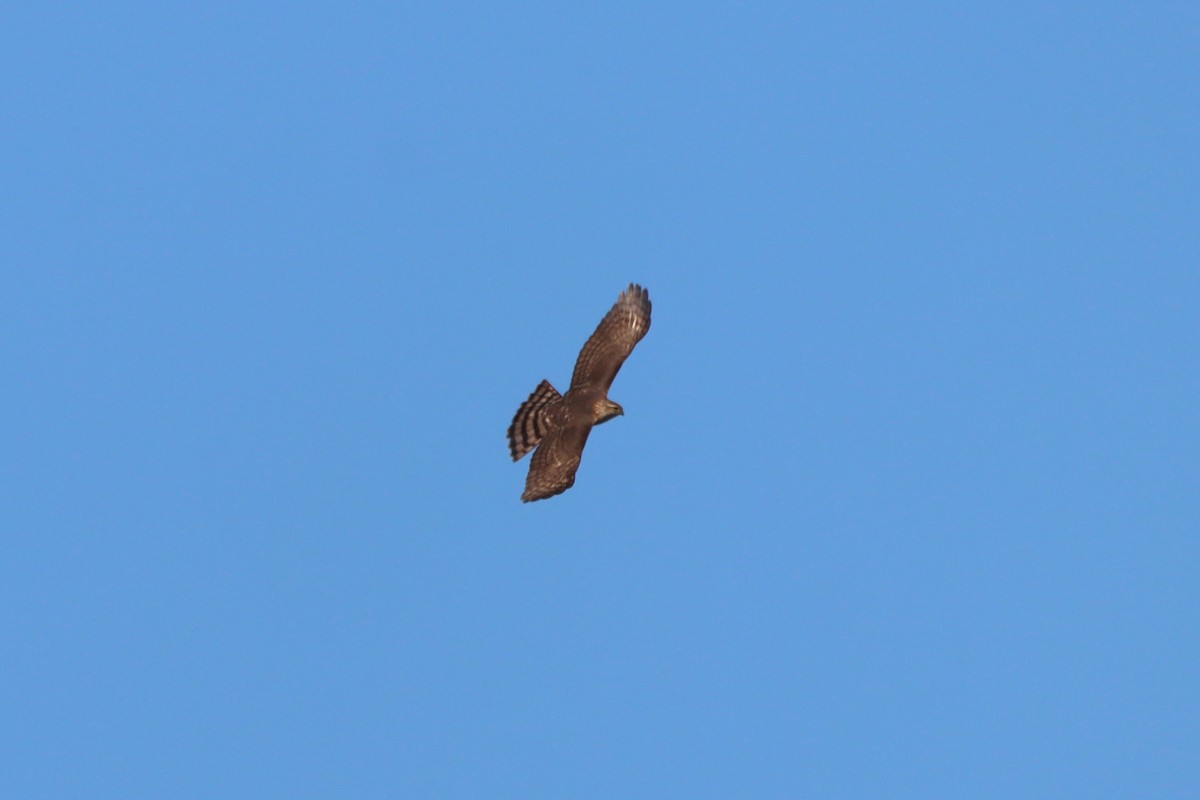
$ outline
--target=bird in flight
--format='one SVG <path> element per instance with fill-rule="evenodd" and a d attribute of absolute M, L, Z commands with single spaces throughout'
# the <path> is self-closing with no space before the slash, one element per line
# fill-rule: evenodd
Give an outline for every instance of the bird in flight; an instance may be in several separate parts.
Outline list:
<path fill-rule="evenodd" d="M 647 290 L 631 283 L 621 294 L 580 351 L 567 393 L 561 394 L 544 379 L 517 411 L 507 432 L 510 453 L 514 463 L 535 447 L 521 500 L 527 502 L 543 499 L 562 493 L 573 485 L 584 447 L 592 427 L 624 413 L 620 405 L 608 399 L 607 392 L 621 366 L 650 328 L 651 306 Z"/>

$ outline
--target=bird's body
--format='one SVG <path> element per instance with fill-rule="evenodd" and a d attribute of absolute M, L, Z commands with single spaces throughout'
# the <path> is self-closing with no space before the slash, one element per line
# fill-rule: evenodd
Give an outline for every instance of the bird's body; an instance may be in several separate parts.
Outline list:
<path fill-rule="evenodd" d="M 601 322 L 579 354 L 568 391 L 562 395 L 544 379 L 518 410 L 508 430 L 510 454 L 514 462 L 535 448 L 521 500 L 527 502 L 557 495 L 573 485 L 584 447 L 593 427 L 623 413 L 622 407 L 607 398 L 607 392 L 621 365 L 649 329 L 651 307 L 647 290 L 631 283 Z"/>

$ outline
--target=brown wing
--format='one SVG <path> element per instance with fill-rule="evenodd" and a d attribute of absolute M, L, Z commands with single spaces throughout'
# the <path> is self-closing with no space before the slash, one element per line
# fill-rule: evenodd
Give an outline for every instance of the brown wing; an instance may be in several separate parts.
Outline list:
<path fill-rule="evenodd" d="M 595 387 L 606 393 L 621 366 L 637 344 L 646 334 L 650 327 L 651 305 L 646 289 L 631 283 L 603 319 L 581 350 L 571 379 L 570 390 L 574 391 L 585 386 Z"/>
<path fill-rule="evenodd" d="M 527 502 L 544 499 L 561 493 L 573 485 L 583 449 L 592 428 L 590 422 L 554 428 L 545 435 L 532 457 L 524 491 L 520 500 Z"/>

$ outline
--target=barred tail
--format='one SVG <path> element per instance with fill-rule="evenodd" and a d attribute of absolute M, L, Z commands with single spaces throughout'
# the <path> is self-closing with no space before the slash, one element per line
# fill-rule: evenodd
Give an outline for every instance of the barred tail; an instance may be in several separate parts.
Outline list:
<path fill-rule="evenodd" d="M 547 405 L 562 398 L 559 393 L 548 381 L 543 380 L 525 402 L 519 407 L 507 432 L 511 457 L 515 462 L 535 448 L 548 429 L 547 420 L 544 412 Z"/>

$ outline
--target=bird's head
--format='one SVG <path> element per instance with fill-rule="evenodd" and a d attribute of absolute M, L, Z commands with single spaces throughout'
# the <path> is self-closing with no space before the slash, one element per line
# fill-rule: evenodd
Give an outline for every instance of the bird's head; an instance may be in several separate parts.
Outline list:
<path fill-rule="evenodd" d="M 618 404 L 606 398 L 602 398 L 597 404 L 595 408 L 595 417 L 594 424 L 598 425 L 613 418 L 624 414 L 623 408 Z"/>

